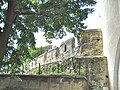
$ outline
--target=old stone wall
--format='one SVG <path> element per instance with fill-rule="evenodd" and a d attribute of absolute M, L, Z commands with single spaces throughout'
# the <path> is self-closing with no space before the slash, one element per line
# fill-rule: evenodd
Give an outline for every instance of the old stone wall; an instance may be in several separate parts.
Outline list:
<path fill-rule="evenodd" d="M 64 75 L 75 75 L 75 76 L 77 75 L 86 77 L 89 83 L 89 85 L 90 83 L 92 87 L 93 86 L 97 84 L 98 84 L 102 87 L 109 87 L 108 84 L 108 79 L 109 79 L 108 75 L 107 62 L 107 58 L 103 56 L 100 57 L 96 56 L 92 57 L 94 56 L 86 56 L 78 58 L 73 57 L 68 59 L 61 62 L 59 61 L 60 62 L 56 62 L 44 65 L 41 65 L 40 70 L 40 74 L 47 75 L 45 74 L 52 75 L 59 75 L 57 74 Z"/>
<path fill-rule="evenodd" d="M 46 52 L 38 57 L 37 57 L 33 60 L 28 63 L 28 70 L 31 70 L 37 67 L 38 67 L 39 62 L 41 65 L 42 65 L 55 62 L 58 61 L 60 61 L 68 58 L 74 55 L 72 55 L 72 52 L 75 51 L 75 38 L 70 38 L 72 39 L 69 39 L 66 41 L 62 43 L 60 47 L 56 47 Z"/>
<path fill-rule="evenodd" d="M 72 39 L 68 39 L 67 41 L 62 42 L 59 48 L 60 50 L 60 54 L 62 54 L 67 51 L 72 51 L 75 47 L 75 39 L 74 38 L 70 38 Z"/>
<path fill-rule="evenodd" d="M 23 75 L 16 79 L 11 78 L 10 75 L 0 75 L 0 90 L 89 90 L 88 88 L 88 84 L 86 79 L 84 77 L 80 77 L 66 76 L 39 76 L 27 75 Z"/>
<path fill-rule="evenodd" d="M 100 30 L 96 30 L 96 29 L 94 30 L 88 30 L 84 31 L 84 32 L 80 38 L 79 41 L 80 39 L 79 43 L 80 41 L 80 46 L 76 47 L 75 46 L 75 38 L 68 39 L 68 40 L 62 43 L 60 47 L 57 47 L 53 49 L 48 51 L 28 63 L 28 67 L 29 65 L 28 70 L 30 71 L 35 68 L 38 67 L 39 62 L 42 65 L 52 63 L 58 61 L 63 61 L 72 57 L 90 56 L 101 56 L 103 55 L 103 51 L 102 47 L 103 49 L 102 38 L 102 32 Z"/>
<path fill-rule="evenodd" d="M 88 30 L 84 31 L 83 35 L 82 33 L 80 40 L 81 38 L 81 47 L 80 45 L 81 49 L 81 55 L 84 56 L 94 56 L 101 55 L 102 57 L 103 53 L 103 45 L 102 34 L 102 30 L 101 32 L 98 28 L 98 30 L 94 29 L 96 30 L 91 29 L 93 30 Z"/>

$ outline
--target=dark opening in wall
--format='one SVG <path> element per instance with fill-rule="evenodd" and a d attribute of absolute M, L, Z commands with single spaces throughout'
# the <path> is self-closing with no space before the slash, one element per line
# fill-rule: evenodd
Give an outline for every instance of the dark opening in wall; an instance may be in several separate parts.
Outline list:
<path fill-rule="evenodd" d="M 97 41 L 100 41 L 100 39 L 97 39 Z"/>
<path fill-rule="evenodd" d="M 32 61 L 31 67 L 33 67 L 33 63 Z"/>
<path fill-rule="evenodd" d="M 37 65 L 37 61 L 35 61 L 35 67 Z"/>
<path fill-rule="evenodd" d="M 57 58 L 59 55 L 59 49 L 57 47 L 56 52 L 55 56 L 56 55 Z"/>
<path fill-rule="evenodd" d="M 65 45 L 64 48 L 64 52 L 68 51 L 67 50 L 67 45 Z"/>

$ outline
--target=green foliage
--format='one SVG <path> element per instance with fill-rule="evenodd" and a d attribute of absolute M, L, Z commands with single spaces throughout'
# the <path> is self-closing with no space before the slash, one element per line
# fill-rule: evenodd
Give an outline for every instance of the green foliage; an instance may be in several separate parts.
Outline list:
<path fill-rule="evenodd" d="M 81 66 L 79 73 L 80 71 L 80 75 L 85 75 L 86 73 L 86 68 L 82 67 Z"/>
<path fill-rule="evenodd" d="M 10 72 L 8 73 L 12 73 L 16 74 L 14 73 L 18 74 L 26 72 L 27 68 L 27 66 L 26 66 L 28 61 L 33 60 L 35 59 L 33 58 L 35 58 L 42 54 L 53 47 L 51 45 L 50 46 L 49 44 L 48 46 L 36 48 L 30 48 L 28 49 L 27 46 L 25 50 L 25 47 L 23 47 L 23 49 L 19 47 L 16 48 L 19 48 L 12 52 L 15 53 L 10 56 L 12 57 L 6 58 L 6 59 L 4 63 L 5 63 L 3 68 L 2 68 L 1 72 L 4 73 L 5 72 L 6 73 Z M 28 50 L 28 52 L 26 53 L 24 53 L 26 50 L 27 48 Z M 18 49 L 22 49 L 22 53 L 21 50 Z M 21 55 L 22 54 L 24 55 Z"/>
<path fill-rule="evenodd" d="M 16 5 L 14 9 L 14 20 L 13 22 L 9 22 L 12 26 L 12 31 L 9 36 L 8 45 L 7 49 L 4 49 L 7 51 L 0 65 L 1 70 L 2 70 L 8 67 L 11 68 L 16 68 L 20 67 L 23 62 L 30 59 L 32 55 L 32 58 L 36 57 L 38 53 L 36 55 L 35 51 L 40 53 L 41 54 L 43 52 L 39 52 L 43 48 L 39 49 L 33 50 L 28 50 L 32 47 L 33 49 L 35 46 L 35 40 L 34 33 L 40 31 L 44 32 L 44 35 L 47 41 L 49 41 L 53 38 L 61 38 L 66 35 L 66 31 L 71 32 L 69 33 L 74 33 L 75 36 L 78 36 L 81 30 L 85 29 L 86 27 L 83 22 L 87 17 L 90 12 L 91 14 L 94 10 L 92 6 L 94 6 L 96 2 L 94 1 L 96 0 L 17 0 L 15 5 Z M 13 0 L 1 0 L 0 5 L 0 32 L 5 32 L 4 30 L 6 22 L 6 16 L 10 16 L 7 12 L 8 6 L 14 2 Z M 32 52 L 31 54 L 29 53 Z"/>
<path fill-rule="evenodd" d="M 103 90 L 103 89 L 99 84 L 95 84 L 97 85 L 92 86 L 92 90 Z"/>
<path fill-rule="evenodd" d="M 65 74 L 61 65 L 60 66 L 59 68 L 57 65 L 51 65 L 47 67 L 49 68 L 45 70 L 42 68 L 40 68 L 40 72 L 39 71 L 39 67 L 35 68 L 32 72 L 32 74 L 36 74 L 34 75 L 41 73 L 40 74 L 53 75 L 65 75 Z"/>
<path fill-rule="evenodd" d="M 32 71 L 32 74 L 36 75 L 40 75 L 38 74 L 42 73 L 41 69 L 39 73 L 39 67 L 38 67 Z"/>
<path fill-rule="evenodd" d="M 79 71 L 74 72 L 68 71 L 67 73 L 66 70 L 67 69 L 69 68 L 69 71 L 71 66 L 73 66 L 73 63 L 72 62 L 68 62 L 63 65 L 61 65 L 57 63 L 54 65 L 50 64 L 52 65 L 46 65 L 41 67 L 43 68 L 40 68 L 40 72 L 41 74 L 52 75 L 68 75 L 66 74 L 71 75 L 78 75 L 85 76 L 86 72 L 86 68 L 82 67 L 80 67 Z M 32 74 L 39 74 L 39 68 L 35 68 L 32 72 Z M 72 70 L 75 71 L 75 69 Z M 79 68 L 79 67 L 78 66 L 78 68 Z M 68 72 L 69 72 L 69 73 L 68 74 Z"/>
<path fill-rule="evenodd" d="M 48 46 L 36 48 L 29 49 L 30 54 L 32 59 L 33 59 L 44 53 L 46 51 L 52 48 L 52 47 L 53 46 L 49 45 Z"/>

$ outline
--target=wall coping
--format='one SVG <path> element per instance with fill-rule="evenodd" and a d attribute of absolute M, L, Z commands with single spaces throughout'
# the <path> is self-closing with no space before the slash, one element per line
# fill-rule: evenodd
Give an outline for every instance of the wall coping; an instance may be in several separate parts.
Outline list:
<path fill-rule="evenodd" d="M 82 76 L 78 76 L 66 75 L 15 75 L 21 78 L 60 78 L 73 79 L 83 79 L 87 81 L 86 77 Z M 0 78 L 3 77 L 3 78 L 12 77 L 12 75 L 10 74 L 0 74 Z"/>

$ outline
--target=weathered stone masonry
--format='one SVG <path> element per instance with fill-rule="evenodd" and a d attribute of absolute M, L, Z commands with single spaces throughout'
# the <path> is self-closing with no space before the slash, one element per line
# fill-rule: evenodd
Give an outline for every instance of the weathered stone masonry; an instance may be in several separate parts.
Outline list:
<path fill-rule="evenodd" d="M 62 43 L 60 47 L 57 47 L 49 51 L 48 51 L 42 55 L 41 55 L 34 60 L 30 62 L 29 63 L 29 72 L 30 72 L 35 69 L 38 65 L 40 62 L 41 68 L 40 66 L 41 72 L 41 74 L 49 74 L 47 75 L 53 74 L 51 75 L 62 73 L 60 74 L 74 75 L 84 76 L 86 77 L 88 81 L 90 86 L 93 86 L 98 84 L 102 87 L 109 87 L 108 82 L 109 77 L 108 76 L 107 62 L 107 58 L 103 56 L 103 49 L 102 36 L 102 32 L 99 30 L 86 30 L 84 32 L 79 40 L 80 44 L 79 45 L 81 46 L 75 47 L 75 40 L 76 39 L 72 38 Z M 28 73 L 31 74 L 33 73 Z"/>
<path fill-rule="evenodd" d="M 44 76 L 46 75 L 42 76 L 28 75 L 22 75 L 19 77 L 20 79 L 21 80 L 17 80 L 10 77 L 10 75 L 0 75 L 0 90 L 88 90 L 88 84 L 87 80 L 83 77 L 66 76 Z"/>
<path fill-rule="evenodd" d="M 102 32 L 99 30 L 86 30 L 82 35 L 80 39 L 79 38 L 80 42 L 80 46 L 76 47 L 75 46 L 75 40 L 76 39 L 72 38 L 62 43 L 60 47 L 57 47 L 49 51 L 48 51 L 36 58 L 35 59 L 35 60 L 29 62 L 28 64 L 29 70 L 31 70 L 37 67 L 38 67 L 39 63 L 42 65 L 51 63 L 59 61 L 62 61 L 67 59 L 71 57 L 75 57 L 88 56 L 101 56 L 103 55 L 102 36 Z"/>
<path fill-rule="evenodd" d="M 22 80 L 17 80 L 13 79 L 8 75 L 0 75 L 0 90 L 94 90 L 92 89 L 96 90 L 95 87 L 99 88 L 101 90 L 100 88 L 108 88 L 109 86 L 108 80 L 109 80 L 108 72 L 107 67 L 107 59 L 104 55 L 103 57 L 102 44 L 102 32 L 97 30 L 90 30 L 84 32 L 79 40 L 80 43 L 78 47 L 75 47 L 75 40 L 76 39 L 72 38 L 62 43 L 60 47 L 57 47 L 51 50 L 46 52 L 28 63 L 29 74 L 33 74 L 30 72 L 40 65 L 42 65 L 40 67 L 41 75 L 37 76 L 31 75 L 21 75 L 20 78 Z M 103 90 L 107 90 L 109 89 L 105 89 Z M 47 76 L 45 75 L 46 73 L 47 75 Z"/>

